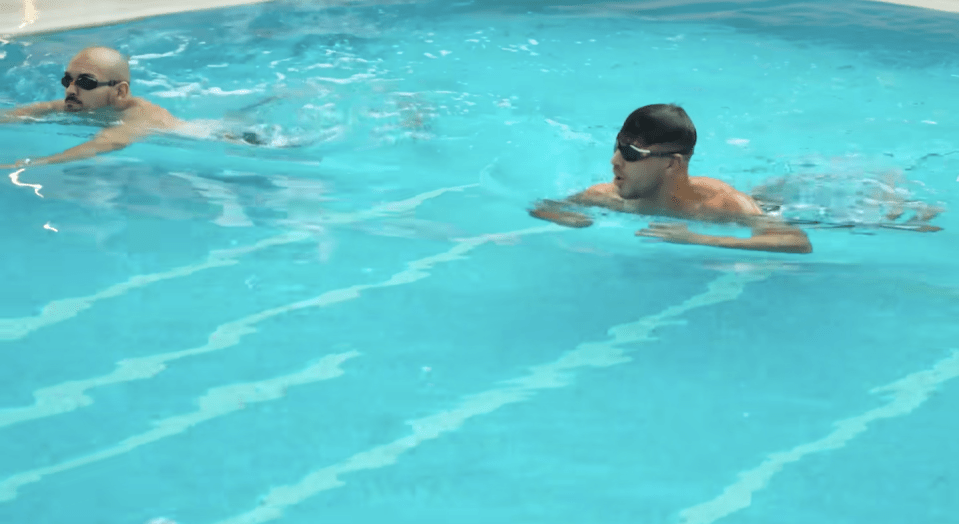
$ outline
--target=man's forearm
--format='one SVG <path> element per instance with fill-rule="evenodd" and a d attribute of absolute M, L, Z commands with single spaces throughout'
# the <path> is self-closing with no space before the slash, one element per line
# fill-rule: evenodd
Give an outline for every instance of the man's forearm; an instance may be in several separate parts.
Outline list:
<path fill-rule="evenodd" d="M 121 149 L 127 145 L 127 144 L 105 140 L 93 140 L 77 146 L 76 146 L 65 151 L 51 156 L 32 159 L 29 162 L 30 165 L 41 165 L 61 163 L 88 158 L 101 154 Z"/>
<path fill-rule="evenodd" d="M 756 235 L 748 238 L 730 237 L 721 237 L 697 234 L 692 237 L 689 243 L 716 247 L 775 252 L 805 254 L 812 252 L 812 247 L 805 233 L 804 232 L 774 233 Z"/>
<path fill-rule="evenodd" d="M 22 116 L 16 113 L 15 110 L 4 110 L 0 112 L 0 123 L 11 123 L 16 122 L 22 119 Z"/>
<path fill-rule="evenodd" d="M 50 113 L 63 109 L 63 101 L 51 101 L 49 102 L 41 102 L 19 107 L 6 111 L 0 112 L 0 122 L 6 123 L 18 121 L 30 117 L 40 117 Z"/>
<path fill-rule="evenodd" d="M 583 214 L 565 211 L 558 211 L 537 209 L 530 211 L 530 215 L 536 218 L 550 221 L 567 227 L 582 228 L 592 225 L 592 219 Z"/>
<path fill-rule="evenodd" d="M 563 226 L 579 228 L 587 227 L 592 225 L 592 219 L 586 215 L 582 213 L 566 210 L 561 207 L 567 203 L 550 200 L 544 200 L 534 209 L 529 212 L 531 216 L 556 223 Z"/>

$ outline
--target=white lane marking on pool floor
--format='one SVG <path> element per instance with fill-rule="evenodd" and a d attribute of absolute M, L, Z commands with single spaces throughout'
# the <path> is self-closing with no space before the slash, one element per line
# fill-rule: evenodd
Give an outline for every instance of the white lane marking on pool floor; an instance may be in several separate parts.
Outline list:
<path fill-rule="evenodd" d="M 116 297 L 135 289 L 161 281 L 187 276 L 202 270 L 236 264 L 236 258 L 262 249 L 307 240 L 311 235 L 307 232 L 293 232 L 268 238 L 247 246 L 212 251 L 206 261 L 161 272 L 130 277 L 127 281 L 113 285 L 93 295 L 55 300 L 45 305 L 38 316 L 0 319 L 0 341 L 21 339 L 34 331 L 72 318 L 101 300 Z M 424 202 L 448 192 L 462 191 L 479 185 L 470 184 L 438 189 L 420 194 L 405 200 L 386 203 L 366 210 L 349 213 L 331 213 L 318 217 L 314 224 L 321 225 L 340 225 L 411 211 Z"/>
<path fill-rule="evenodd" d="M 868 424 L 882 419 L 902 416 L 911 413 L 928 399 L 940 384 L 959 376 L 959 350 L 953 350 L 951 356 L 939 361 L 931 368 L 913 373 L 890 384 L 872 389 L 870 393 L 891 395 L 891 400 L 887 404 L 853 417 L 836 422 L 834 431 L 819 440 L 797 446 L 789 451 L 772 453 L 756 468 L 740 473 L 736 482 L 726 487 L 721 495 L 710 501 L 680 511 L 681 524 L 710 524 L 750 506 L 753 494 L 767 486 L 772 477 L 786 465 L 799 460 L 807 455 L 842 448 L 851 440 L 868 429 Z"/>
<path fill-rule="evenodd" d="M 340 367 L 343 362 L 360 354 L 356 350 L 344 353 L 327 355 L 314 364 L 297 372 L 261 381 L 235 384 L 211 388 L 202 396 L 197 399 L 198 409 L 190 413 L 166 418 L 155 423 L 154 429 L 125 439 L 117 445 L 54 465 L 17 473 L 0 482 L 0 503 L 13 500 L 22 486 L 40 481 L 45 477 L 118 456 L 143 446 L 184 432 L 204 422 L 244 409 L 247 404 L 260 403 L 279 399 L 284 397 L 288 388 L 329 380 L 345 374 Z"/>
<path fill-rule="evenodd" d="M 533 367 L 528 375 L 504 382 L 504 386 L 467 397 L 455 408 L 409 422 L 412 427 L 412 434 L 392 442 L 356 454 L 337 464 L 313 471 L 296 484 L 272 488 L 262 500 L 258 508 L 222 521 L 217 524 L 256 524 L 280 518 L 284 508 L 295 505 L 321 492 L 339 487 L 345 484 L 338 476 L 348 473 L 385 467 L 394 464 L 403 453 L 439 436 L 457 429 L 467 420 L 476 416 L 491 413 L 504 406 L 529 399 L 539 390 L 563 387 L 572 383 L 572 372 L 578 368 L 614 366 L 631 360 L 626 355 L 630 348 L 621 346 L 652 340 L 652 333 L 656 328 L 680 322 L 674 318 L 690 310 L 734 300 L 740 296 L 746 284 L 768 278 L 770 270 L 750 273 L 726 274 L 709 283 L 707 290 L 677 305 L 634 322 L 614 326 L 607 331 L 611 338 L 603 341 L 582 343 L 553 362 Z"/>
<path fill-rule="evenodd" d="M 91 389 L 103 386 L 151 378 L 162 372 L 168 363 L 186 357 L 208 353 L 237 345 L 244 336 L 256 332 L 255 325 L 270 318 L 305 308 L 321 308 L 359 298 L 362 291 L 412 283 L 429 276 L 428 270 L 437 264 L 455 261 L 464 258 L 465 254 L 486 243 L 508 240 L 519 236 L 565 230 L 560 225 L 549 225 L 504 233 L 488 234 L 456 240 L 457 244 L 445 252 L 406 263 L 407 267 L 380 283 L 356 285 L 328 291 L 316 297 L 264 310 L 218 326 L 210 335 L 206 344 L 195 348 L 123 360 L 117 363 L 115 370 L 109 374 L 85 379 L 68 381 L 34 391 L 35 404 L 24 407 L 0 409 L 0 428 L 73 411 L 92 404 L 93 400 L 85 394 Z"/>

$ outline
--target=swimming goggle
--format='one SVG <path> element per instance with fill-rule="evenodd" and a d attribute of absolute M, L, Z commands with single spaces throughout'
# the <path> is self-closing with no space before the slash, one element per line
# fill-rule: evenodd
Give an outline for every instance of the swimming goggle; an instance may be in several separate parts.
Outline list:
<path fill-rule="evenodd" d="M 92 90 L 102 86 L 113 86 L 122 82 L 120 81 L 113 80 L 105 82 L 98 82 L 93 76 L 86 74 L 80 74 L 75 80 L 76 85 L 81 89 L 86 90 Z M 70 74 L 66 73 L 61 80 L 61 83 L 65 89 L 70 86 L 74 81 Z"/>
<path fill-rule="evenodd" d="M 681 154 L 681 152 L 654 152 L 649 150 L 637 148 L 637 147 L 631 144 L 624 144 L 617 139 L 615 149 L 618 149 L 623 159 L 627 162 L 634 162 L 643 160 L 649 157 L 669 157 L 675 154 Z"/>

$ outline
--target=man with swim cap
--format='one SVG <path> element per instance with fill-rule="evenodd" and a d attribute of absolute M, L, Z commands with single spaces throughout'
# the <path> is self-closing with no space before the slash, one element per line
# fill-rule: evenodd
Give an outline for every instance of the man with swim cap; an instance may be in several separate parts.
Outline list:
<path fill-rule="evenodd" d="M 651 224 L 649 228 L 637 231 L 636 236 L 651 237 L 673 243 L 789 253 L 811 253 L 812 247 L 805 232 L 770 217 L 766 217 L 753 199 L 724 182 L 706 177 L 690 177 L 687 168 L 697 140 L 696 128 L 682 107 L 670 104 L 654 104 L 639 108 L 629 115 L 617 137 L 612 160 L 614 181 L 595 185 L 562 201 L 542 201 L 529 213 L 535 217 L 571 227 L 589 227 L 593 219 L 582 213 L 565 209 L 567 204 L 573 204 L 602 207 L 622 212 L 724 223 L 738 223 L 752 228 L 752 236 L 748 238 L 711 236 L 692 232 L 683 224 Z"/>
<path fill-rule="evenodd" d="M 183 123 L 164 109 L 143 99 L 131 95 L 129 66 L 126 58 L 116 50 L 104 47 L 92 47 L 80 51 L 70 62 L 61 81 L 65 89 L 65 99 L 38 103 L 17 108 L 0 115 L 0 121 L 9 122 L 24 118 L 39 117 L 52 113 L 83 113 L 106 123 L 113 124 L 96 135 L 92 140 L 58 154 L 41 158 L 19 160 L 15 164 L 0 166 L 4 168 L 17 168 L 29 165 L 53 164 L 86 158 L 123 148 L 155 131 L 171 129 Z"/>

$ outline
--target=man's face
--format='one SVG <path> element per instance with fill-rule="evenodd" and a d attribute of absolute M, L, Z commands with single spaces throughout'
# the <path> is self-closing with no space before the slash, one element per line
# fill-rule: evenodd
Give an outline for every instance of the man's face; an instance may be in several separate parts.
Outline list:
<path fill-rule="evenodd" d="M 97 64 L 83 53 L 73 59 L 68 66 L 65 73 L 72 81 L 65 89 L 65 104 L 66 110 L 71 112 L 96 110 L 111 105 L 111 94 L 115 88 L 104 85 L 90 90 L 80 89 L 75 80 L 81 75 L 88 75 L 99 82 L 106 82 L 114 79 L 108 77 L 105 71 Z"/>
<path fill-rule="evenodd" d="M 614 178 L 613 183 L 620 197 L 626 199 L 636 199 L 652 197 L 660 186 L 670 158 L 653 156 L 630 162 L 626 161 L 620 151 L 620 145 L 627 147 L 631 144 L 641 148 L 656 152 L 662 149 L 658 146 L 643 146 L 636 142 L 630 142 L 627 138 L 619 137 L 611 161 Z"/>

